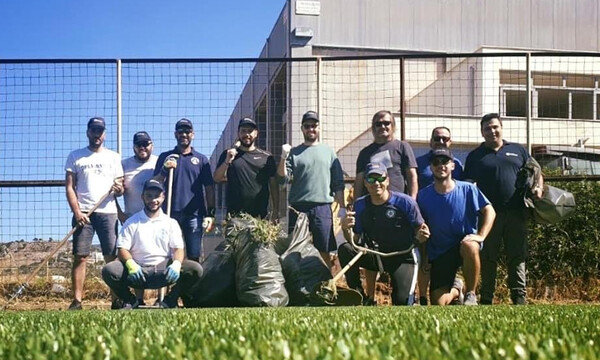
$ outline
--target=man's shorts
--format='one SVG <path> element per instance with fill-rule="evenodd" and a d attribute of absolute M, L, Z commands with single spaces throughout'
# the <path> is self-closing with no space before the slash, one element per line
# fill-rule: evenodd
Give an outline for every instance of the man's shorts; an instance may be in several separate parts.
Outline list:
<path fill-rule="evenodd" d="M 312 235 L 314 247 L 321 252 L 328 252 L 335 251 L 337 248 L 333 228 L 333 216 L 331 208 L 331 204 L 296 204 L 291 206 L 298 211 L 307 214 L 309 221 L 309 229 Z M 290 209 L 289 211 L 288 234 L 292 233 L 297 220 L 297 216 L 296 212 Z"/>
<path fill-rule="evenodd" d="M 437 258 L 431 261 L 430 282 L 430 290 L 432 291 L 442 288 L 446 288 L 450 289 L 452 286 L 458 270 L 462 265 L 463 260 L 460 254 L 460 247 L 461 243 L 459 243 Z M 480 247 L 480 252 L 483 245 L 481 242 Z"/>
<path fill-rule="evenodd" d="M 117 214 L 92 213 L 89 217 L 91 223 L 77 229 L 73 236 L 73 254 L 77 256 L 90 256 L 92 240 L 95 232 L 99 238 L 103 256 L 116 256 L 117 222 Z M 72 222 L 74 228 L 77 224 L 75 218 L 73 217 Z"/>

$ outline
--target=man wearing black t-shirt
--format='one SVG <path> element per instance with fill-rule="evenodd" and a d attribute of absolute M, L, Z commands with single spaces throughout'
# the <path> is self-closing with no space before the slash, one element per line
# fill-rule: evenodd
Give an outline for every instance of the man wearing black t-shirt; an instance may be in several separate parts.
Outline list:
<path fill-rule="evenodd" d="M 244 212 L 256 217 L 266 218 L 270 193 L 272 203 L 272 210 L 271 219 L 279 219 L 278 206 L 278 191 L 274 176 L 276 172 L 276 166 L 273 156 L 268 152 L 256 147 L 255 142 L 258 136 L 258 130 L 255 121 L 249 118 L 243 118 L 238 124 L 238 138 L 236 146 L 223 152 L 219 158 L 217 168 L 214 173 L 214 180 L 219 183 L 227 183 L 226 203 L 229 214 L 237 214 Z"/>

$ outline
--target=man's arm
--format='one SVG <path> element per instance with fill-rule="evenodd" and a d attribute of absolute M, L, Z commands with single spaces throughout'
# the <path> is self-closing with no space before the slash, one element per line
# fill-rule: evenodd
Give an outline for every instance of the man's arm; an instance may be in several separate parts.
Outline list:
<path fill-rule="evenodd" d="M 416 200 L 417 195 L 418 191 L 418 177 L 416 169 L 417 168 L 410 168 L 406 169 L 405 175 L 407 183 L 407 189 L 406 193 L 411 197 Z"/>
<path fill-rule="evenodd" d="M 215 210 L 215 196 L 214 185 L 205 185 L 204 188 L 206 201 L 207 211 L 210 211 L 211 209 Z M 214 214 L 209 214 L 209 216 L 214 216 Z"/>
<path fill-rule="evenodd" d="M 88 216 L 82 212 L 81 212 L 78 201 L 75 188 L 77 183 L 76 174 L 71 172 L 67 171 L 65 177 L 65 187 L 67 200 L 70 207 L 73 213 L 75 219 L 78 225 L 82 225 L 90 223 Z"/>
<path fill-rule="evenodd" d="M 128 249 L 122 248 L 118 248 L 118 252 L 117 254 L 118 258 L 121 262 L 125 263 L 129 260 L 132 259 L 132 256 Z"/>
<path fill-rule="evenodd" d="M 288 176 L 287 165 L 288 167 L 287 161 L 289 154 L 291 150 L 291 145 L 287 144 L 283 144 L 285 145 L 282 145 L 281 157 L 278 165 L 276 173 L 279 178 L 284 180 L 279 182 L 284 183 Z"/>
<path fill-rule="evenodd" d="M 480 210 L 480 221 L 481 223 L 478 230 L 477 234 L 470 234 L 464 237 L 462 241 L 475 241 L 480 243 L 483 242 L 491 230 L 496 216 L 496 213 L 492 205 L 489 204 Z"/>
<path fill-rule="evenodd" d="M 179 261 L 181 264 L 184 260 L 184 249 L 182 248 L 172 248 L 171 250 L 173 255 L 172 258 L 173 261 Z"/>
<path fill-rule="evenodd" d="M 234 148 L 232 148 L 223 153 L 219 159 L 218 164 L 213 176 L 215 182 L 220 183 L 227 182 L 227 172 L 230 165 L 231 165 L 237 154 L 237 150 Z"/>

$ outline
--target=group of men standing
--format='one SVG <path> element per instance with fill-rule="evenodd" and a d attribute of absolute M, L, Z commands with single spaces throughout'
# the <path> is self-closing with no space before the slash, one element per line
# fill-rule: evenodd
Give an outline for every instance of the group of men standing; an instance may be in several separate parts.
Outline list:
<path fill-rule="evenodd" d="M 278 184 L 290 183 L 288 231 L 292 232 L 299 212 L 307 214 L 314 245 L 331 268 L 330 254 L 337 248 L 333 230 L 332 202 L 337 202 L 344 236 L 349 242 L 341 245 L 337 251 L 343 266 L 358 253 L 352 243 L 360 243 L 384 252 L 400 251 L 403 255 L 383 259 L 371 254 L 362 258 L 346 275 L 348 285 L 364 294 L 365 304 L 373 304 L 376 271 L 388 271 L 392 280 L 392 303 L 398 305 L 413 304 L 418 270 L 420 302 L 426 305 L 429 282 L 431 303 L 443 305 L 460 302 L 470 305 L 478 304 L 475 292 L 480 272 L 482 278 L 481 303 L 491 304 L 494 296 L 497 262 L 502 244 L 508 258 L 509 285 L 513 304 L 525 304 L 526 218 L 522 202 L 516 196 L 516 174 L 530 156 L 521 145 L 502 139 L 502 122 L 497 114 L 484 115 L 480 124 L 484 142 L 467 156 L 465 167 L 450 153 L 451 136 L 449 127 L 437 127 L 431 132 L 430 152 L 416 159 L 408 142 L 395 139 L 396 123 L 390 111 L 377 111 L 371 123 L 374 142 L 360 151 L 356 164 L 355 202 L 346 208 L 342 167 L 334 151 L 320 141 L 320 119 L 317 113 L 310 111 L 302 117 L 301 126 L 304 142 L 297 146 L 283 145 L 279 165 L 270 153 L 256 147 L 259 127 L 251 118 L 239 121 L 236 145 L 222 153 L 213 175 L 208 159 L 193 148 L 194 130 L 192 122 L 184 117 L 175 126 L 176 147 L 157 156 L 152 155 L 153 143 L 148 133 L 141 131 L 134 135 L 134 156 L 121 162 L 119 155 L 103 147 L 105 132 L 104 119 L 95 117 L 88 122 L 88 147 L 71 152 L 65 165 L 67 198 L 73 213 L 73 225 L 79 227 L 74 236 L 73 299 L 70 309 L 81 309 L 86 260 L 94 231 L 98 234 L 107 265 L 103 270 L 103 277 L 113 292 L 113 308 L 134 308 L 141 302 L 128 288 L 157 288 L 174 284 L 171 292 L 160 305 L 166 308 L 175 307 L 181 284 L 201 275 L 202 234 L 213 227 L 215 202 L 214 183 L 227 183 L 227 209 L 233 215 L 243 212 L 266 219 L 270 199 L 273 221 L 279 218 Z M 109 189 L 112 195 L 92 214 L 86 213 Z M 358 266 L 367 269 L 367 293 L 363 292 Z M 121 211 L 114 197 L 124 194 L 125 211 Z M 455 274 L 462 265 L 466 288 Z M 542 181 L 532 191 L 541 197 Z M 123 225 L 117 238 L 117 218 Z"/>

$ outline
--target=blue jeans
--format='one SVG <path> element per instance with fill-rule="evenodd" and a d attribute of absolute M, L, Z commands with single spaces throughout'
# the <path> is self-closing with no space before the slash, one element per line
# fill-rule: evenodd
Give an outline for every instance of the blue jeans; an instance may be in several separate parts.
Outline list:
<path fill-rule="evenodd" d="M 180 212 L 173 212 L 171 215 L 179 224 L 182 231 L 186 250 L 186 255 L 188 259 L 198 261 L 203 254 L 202 241 L 203 233 L 204 229 L 201 226 L 203 219 L 201 216 L 187 215 Z"/>

